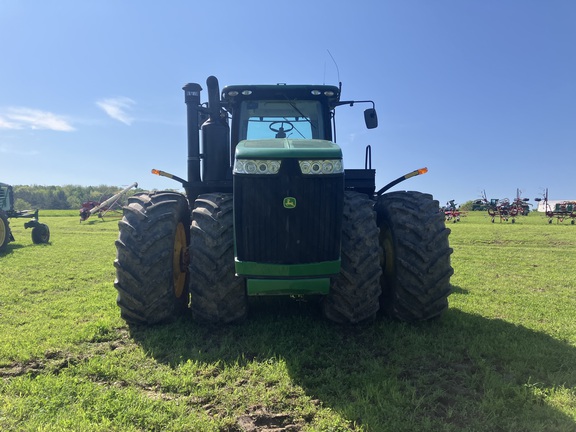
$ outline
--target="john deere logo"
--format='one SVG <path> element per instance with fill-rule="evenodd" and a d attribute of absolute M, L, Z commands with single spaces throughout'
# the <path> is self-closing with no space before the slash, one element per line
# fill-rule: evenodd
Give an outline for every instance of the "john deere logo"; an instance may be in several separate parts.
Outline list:
<path fill-rule="evenodd" d="M 284 208 L 288 209 L 292 209 L 296 207 L 296 199 L 293 197 L 285 197 L 283 201 L 283 204 Z"/>

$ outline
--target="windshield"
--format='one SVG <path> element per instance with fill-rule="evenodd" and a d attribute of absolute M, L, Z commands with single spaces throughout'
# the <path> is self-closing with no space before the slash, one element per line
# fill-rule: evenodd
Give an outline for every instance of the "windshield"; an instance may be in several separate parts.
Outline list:
<path fill-rule="evenodd" d="M 322 122 L 322 107 L 320 102 L 304 100 L 292 101 L 276 101 L 242 101 L 240 111 L 241 118 L 239 132 L 240 140 L 249 139 L 247 140 L 282 138 L 299 139 L 325 139 L 323 135 L 324 128 Z"/>

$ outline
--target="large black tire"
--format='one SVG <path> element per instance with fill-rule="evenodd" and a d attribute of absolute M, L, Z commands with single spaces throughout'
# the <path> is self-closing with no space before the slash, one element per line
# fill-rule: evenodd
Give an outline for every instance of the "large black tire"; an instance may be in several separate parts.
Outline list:
<path fill-rule="evenodd" d="M 50 232 L 49 228 L 46 224 L 42 224 L 38 223 L 34 228 L 33 226 L 31 236 L 33 243 L 38 244 L 45 244 L 49 242 L 50 236 Z"/>
<path fill-rule="evenodd" d="M 322 301 L 322 308 L 325 317 L 334 322 L 354 324 L 374 318 L 379 310 L 379 299 L 381 292 L 380 280 L 381 274 L 380 258 L 381 254 L 378 238 L 378 228 L 376 222 L 376 216 L 373 209 L 374 202 L 365 195 L 356 192 L 346 191 L 345 195 L 343 217 L 341 255 L 341 269 L 340 274 L 333 278 L 329 294 Z"/>
<path fill-rule="evenodd" d="M 191 307 L 193 319 L 199 323 L 222 324 L 238 322 L 244 319 L 247 314 L 247 296 L 244 278 L 235 276 L 234 250 L 233 211 L 232 194 L 220 193 L 200 195 L 194 204 L 190 234 L 190 279 Z"/>
<path fill-rule="evenodd" d="M 438 212 L 438 202 L 428 194 L 401 191 L 382 195 L 375 204 L 378 225 L 380 229 L 380 242 L 383 251 L 382 260 L 383 269 L 381 307 L 387 314 L 393 318 L 409 322 L 428 320 L 441 315 L 448 307 L 448 297 L 451 292 L 450 277 L 454 273 L 449 260 L 452 250 L 449 246 L 448 238 L 450 231 L 446 226 L 442 214 Z"/>
<path fill-rule="evenodd" d="M 4 212 L 0 210 L 0 251 L 4 250 L 8 242 L 12 240 L 8 219 Z"/>
<path fill-rule="evenodd" d="M 116 272 L 115 286 L 118 291 L 117 303 L 120 308 L 122 317 L 128 324 L 153 324 L 171 319 L 188 306 L 187 277 L 189 233 L 190 219 L 188 201 L 182 194 L 170 192 L 158 192 L 150 194 L 143 193 L 130 197 L 123 211 L 123 217 L 119 224 L 119 236 L 116 241 L 117 255 L 115 262 Z"/>

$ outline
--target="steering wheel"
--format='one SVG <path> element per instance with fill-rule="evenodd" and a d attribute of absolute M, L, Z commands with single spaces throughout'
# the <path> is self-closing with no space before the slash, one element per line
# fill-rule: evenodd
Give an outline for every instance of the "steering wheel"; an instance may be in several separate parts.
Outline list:
<path fill-rule="evenodd" d="M 290 132 L 294 129 L 294 125 L 291 122 L 287 121 L 277 121 L 270 124 L 269 127 L 273 132 L 276 132 L 276 138 L 286 138 L 286 132 Z M 284 124 L 288 124 L 288 129 L 284 129 Z M 280 127 L 273 127 L 278 124 L 280 124 Z"/>

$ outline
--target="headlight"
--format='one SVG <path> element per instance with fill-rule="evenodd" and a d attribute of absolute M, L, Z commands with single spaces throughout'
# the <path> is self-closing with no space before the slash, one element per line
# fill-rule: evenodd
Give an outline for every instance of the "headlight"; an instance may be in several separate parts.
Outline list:
<path fill-rule="evenodd" d="M 333 159 L 329 160 L 303 160 L 299 161 L 299 163 L 302 174 L 336 174 L 343 173 L 343 165 L 341 160 L 337 159 Z"/>
<path fill-rule="evenodd" d="M 279 160 L 253 160 L 237 159 L 234 166 L 234 173 L 241 174 L 262 174 L 267 175 L 276 174 L 280 171 L 281 161 Z"/>

